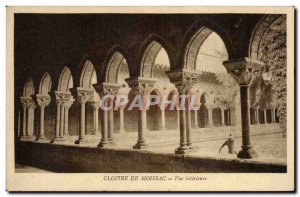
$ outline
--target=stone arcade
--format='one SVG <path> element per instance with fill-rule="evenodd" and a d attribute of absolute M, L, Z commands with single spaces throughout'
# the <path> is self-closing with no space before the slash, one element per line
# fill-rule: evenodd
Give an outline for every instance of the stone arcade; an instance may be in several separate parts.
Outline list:
<path fill-rule="evenodd" d="M 124 15 L 106 16 L 98 15 L 86 25 L 86 32 L 95 29 L 90 35 L 98 35 L 89 45 L 86 51 L 76 50 L 65 55 L 67 60 L 59 59 L 62 63 L 49 66 L 44 57 L 38 65 L 23 65 L 25 72 L 17 67 L 24 62 L 17 58 L 15 68 L 17 77 L 15 95 L 16 132 L 19 141 L 33 141 L 57 144 L 71 143 L 78 145 L 92 144 L 96 147 L 101 148 L 119 147 L 125 144 L 118 144 L 116 137 L 124 136 L 128 133 L 136 132 L 136 144 L 131 144 L 130 148 L 137 149 L 148 149 L 151 144 L 147 140 L 145 133 L 156 131 L 164 132 L 169 130 L 172 136 L 179 136 L 178 147 L 174 150 L 176 154 L 184 154 L 190 151 L 197 151 L 197 147 L 193 143 L 193 133 L 208 129 L 217 131 L 228 128 L 226 135 L 230 133 L 242 135 L 242 148 L 238 154 L 238 158 L 252 158 L 257 156 L 255 149 L 251 144 L 251 128 L 260 123 L 264 127 L 278 122 L 277 111 L 277 106 L 261 107 L 256 104 L 250 104 L 249 85 L 252 79 L 260 75 L 264 70 L 264 64 L 260 58 L 260 44 L 264 38 L 264 34 L 274 21 L 283 19 L 283 15 L 236 15 L 232 14 L 206 15 L 189 14 L 180 16 L 174 15 L 146 15 L 128 16 Z M 171 99 L 173 95 L 192 95 L 198 95 L 200 110 L 170 110 L 168 106 L 164 109 L 160 110 L 159 106 L 152 106 L 148 109 L 129 111 L 127 105 L 122 106 L 118 111 L 110 110 L 100 110 L 99 101 L 103 96 L 110 95 L 112 99 L 105 101 L 104 106 L 113 106 L 116 95 L 128 95 L 131 99 L 135 94 L 147 99 L 150 95 L 167 96 Z M 236 97 L 228 96 L 230 88 L 220 81 L 220 77 L 230 75 L 239 86 Z M 97 24 L 97 19 L 110 23 L 111 27 L 103 30 L 101 24 Z M 91 16 L 77 20 L 80 26 Z M 120 24 L 122 17 L 126 17 L 126 24 Z M 162 145 L 169 139 L 160 139 Z M 80 48 L 82 43 L 77 46 L 65 46 Z"/>

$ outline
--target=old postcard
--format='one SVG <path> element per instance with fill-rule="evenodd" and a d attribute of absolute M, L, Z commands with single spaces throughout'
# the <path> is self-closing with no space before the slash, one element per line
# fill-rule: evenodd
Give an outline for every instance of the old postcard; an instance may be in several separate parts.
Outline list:
<path fill-rule="evenodd" d="M 7 187 L 7 191 L 294 191 L 294 147 L 294 7 L 13 7 L 7 6 Z"/>

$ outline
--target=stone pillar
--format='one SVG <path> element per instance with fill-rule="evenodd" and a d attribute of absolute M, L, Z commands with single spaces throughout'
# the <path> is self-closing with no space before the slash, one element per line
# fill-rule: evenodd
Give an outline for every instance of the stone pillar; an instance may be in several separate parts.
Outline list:
<path fill-rule="evenodd" d="M 267 112 L 265 108 L 264 110 L 264 120 L 263 124 L 267 124 L 267 113 L 265 112 Z"/>
<path fill-rule="evenodd" d="M 37 102 L 40 108 L 40 129 L 36 140 L 38 141 L 45 140 L 46 140 L 44 132 L 44 111 L 46 106 L 48 106 L 51 101 L 51 97 L 49 95 L 45 95 L 37 94 L 36 97 Z"/>
<path fill-rule="evenodd" d="M 161 126 L 160 130 L 165 130 L 166 129 L 165 114 L 165 109 L 163 109 L 165 108 L 161 109 Z"/>
<path fill-rule="evenodd" d="M 108 113 L 108 138 L 111 145 L 116 145 L 114 138 L 114 103 L 113 99 L 109 99 L 108 102 L 110 110 L 109 108 Z"/>
<path fill-rule="evenodd" d="M 186 98 L 187 94 L 188 95 L 190 90 L 193 86 L 195 83 L 199 82 L 200 78 L 201 72 L 196 71 L 194 70 L 181 69 L 177 70 L 173 70 L 166 72 L 169 78 L 171 83 L 175 84 L 179 94 L 179 103 L 183 103 L 184 102 L 185 106 L 181 106 L 179 110 L 180 122 L 180 145 L 175 151 L 176 154 L 184 154 L 190 150 L 196 148 L 192 146 L 191 121 L 191 114 L 189 106 L 190 100 L 189 102 L 190 97 L 187 101 Z M 186 102 L 182 101 L 184 98 Z"/>
<path fill-rule="evenodd" d="M 224 108 L 220 108 L 221 110 L 221 125 L 222 127 L 225 126 L 224 112 Z"/>
<path fill-rule="evenodd" d="M 144 133 L 147 129 L 146 124 L 146 108 L 145 104 L 147 100 L 147 99 L 151 92 L 153 87 L 156 82 L 156 80 L 152 78 L 136 77 L 132 78 L 126 79 L 126 81 L 132 89 L 131 92 L 135 95 L 139 95 L 142 97 L 143 105 L 141 110 L 138 110 L 138 139 L 137 143 L 132 147 L 135 149 L 142 149 L 147 148 L 147 144 L 145 139 L 144 138 Z"/>
<path fill-rule="evenodd" d="M 276 116 L 275 109 L 274 107 L 271 111 L 272 123 L 276 123 Z"/>
<path fill-rule="evenodd" d="M 212 126 L 213 128 L 213 114 L 212 116 L 213 107 L 211 106 L 207 106 L 208 112 L 208 123 L 207 127 L 211 128 Z"/>
<path fill-rule="evenodd" d="M 98 120 L 99 119 L 98 116 L 100 105 L 100 101 L 92 101 L 88 103 L 90 104 L 89 105 L 93 108 L 94 122 L 94 131 L 93 135 L 97 135 L 100 134 L 99 127 L 98 129 L 99 125 Z"/>
<path fill-rule="evenodd" d="M 119 120 L 120 122 L 119 123 L 120 127 L 119 125 L 120 129 L 118 131 L 118 133 L 125 133 L 124 122 L 124 108 L 122 105 L 119 109 Z"/>
<path fill-rule="evenodd" d="M 78 140 L 75 141 L 75 144 L 87 143 L 87 139 L 85 137 L 85 120 L 86 122 L 85 116 L 86 104 L 90 99 L 93 92 L 93 90 L 92 89 L 88 89 L 79 87 L 77 87 L 77 100 L 80 105 L 80 122 L 79 135 Z"/>
<path fill-rule="evenodd" d="M 194 110 L 194 125 L 195 123 L 194 127 L 196 128 L 199 128 L 198 117 L 198 110 Z"/>
<path fill-rule="evenodd" d="M 237 157 L 247 159 L 253 158 L 258 156 L 256 152 L 251 144 L 250 137 L 251 130 L 250 123 L 250 104 L 249 85 L 252 79 L 258 76 L 260 71 L 263 66 L 261 62 L 247 58 L 242 58 L 242 59 L 226 61 L 225 60 L 224 65 L 229 73 L 238 81 L 240 88 L 241 110 L 241 120 L 242 126 L 241 124 L 242 132 L 242 150 L 238 153 Z"/>
<path fill-rule="evenodd" d="M 34 128 L 34 110 L 36 106 L 34 102 L 32 101 L 28 103 L 27 108 L 28 106 L 27 110 L 28 114 L 27 123 L 27 131 L 26 135 L 27 137 L 31 137 L 33 136 Z"/>
<path fill-rule="evenodd" d="M 103 148 L 111 145 L 115 145 L 115 143 L 113 137 L 113 129 L 114 131 L 113 122 L 113 99 L 118 93 L 119 88 L 120 89 L 121 85 L 119 84 L 106 83 L 102 83 L 100 84 L 94 84 L 94 87 L 97 92 L 100 96 L 102 100 L 101 113 L 101 135 L 102 137 L 100 142 L 98 145 L 99 148 Z M 104 99 L 105 95 L 110 97 L 107 97 Z M 111 109 L 109 108 L 111 105 Z"/>
<path fill-rule="evenodd" d="M 57 108 L 56 113 L 56 124 L 55 135 L 51 142 L 58 141 L 60 140 L 59 134 L 60 128 L 60 123 L 61 113 L 60 115 L 61 109 L 60 111 L 61 105 L 61 101 L 57 100 L 56 101 Z"/>
<path fill-rule="evenodd" d="M 260 117 L 259 112 L 259 108 L 257 108 L 256 111 L 256 119 L 257 117 L 256 121 L 257 119 L 256 123 L 259 124 L 260 124 Z"/>
<path fill-rule="evenodd" d="M 23 120 L 22 129 L 21 136 L 19 137 L 23 138 L 26 137 L 26 131 L 27 129 L 26 122 L 27 116 L 26 118 L 27 112 L 27 104 L 26 102 L 22 102 L 23 110 Z"/>
<path fill-rule="evenodd" d="M 72 105 L 75 100 L 72 98 L 71 98 L 65 102 L 64 107 L 64 126 L 63 135 L 64 137 L 68 137 L 70 136 L 69 133 L 68 129 L 69 123 L 68 119 L 69 115 L 68 116 L 69 112 L 69 109 Z"/>

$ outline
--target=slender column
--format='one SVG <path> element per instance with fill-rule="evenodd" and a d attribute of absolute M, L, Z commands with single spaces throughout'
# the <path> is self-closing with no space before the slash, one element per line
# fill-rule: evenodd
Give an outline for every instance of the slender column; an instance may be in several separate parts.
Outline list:
<path fill-rule="evenodd" d="M 35 105 L 33 101 L 31 101 L 30 103 L 29 101 L 28 107 L 28 111 L 27 109 L 28 114 L 27 123 L 27 131 L 26 135 L 27 137 L 31 137 L 33 135 L 34 123 L 34 113 Z"/>
<path fill-rule="evenodd" d="M 194 122 L 195 126 L 194 124 L 195 128 L 197 128 L 199 127 L 198 118 L 198 110 L 194 110 Z"/>
<path fill-rule="evenodd" d="M 271 113 L 272 112 L 271 114 L 272 118 L 272 123 L 275 123 L 276 122 L 276 118 L 275 109 L 272 109 Z"/>
<path fill-rule="evenodd" d="M 43 139 L 45 138 L 44 131 L 44 112 L 45 106 L 40 106 L 40 130 L 39 134 L 38 139 Z"/>
<path fill-rule="evenodd" d="M 56 101 L 57 106 L 56 121 L 56 126 L 55 135 L 52 141 L 52 142 L 55 141 L 59 140 L 60 123 L 60 121 L 61 113 L 60 115 L 61 109 L 60 110 L 61 106 L 61 101 Z"/>
<path fill-rule="evenodd" d="M 27 108 L 27 104 L 26 103 L 22 103 L 23 109 L 23 123 L 21 137 L 25 137 L 26 135 L 26 128 L 27 130 L 26 124 L 26 120 Z"/>
<path fill-rule="evenodd" d="M 190 97 L 191 96 L 187 97 L 186 102 L 186 145 L 187 145 L 189 149 L 195 149 L 198 147 L 193 146 L 192 143 L 192 137 L 191 120 L 191 116 L 190 101 Z"/>
<path fill-rule="evenodd" d="M 120 128 L 118 132 L 119 133 L 125 133 L 124 122 L 124 107 L 120 107 L 119 110 L 119 118 L 120 124 L 119 122 Z"/>
<path fill-rule="evenodd" d="M 108 111 L 108 135 L 109 141 L 111 145 L 116 145 L 114 138 L 114 116 L 113 111 L 114 113 L 113 109 L 114 105 L 113 104 L 113 100 L 111 99 L 108 100 L 110 109 Z"/>
<path fill-rule="evenodd" d="M 142 149 L 147 148 L 147 144 L 145 139 L 144 138 L 144 133 L 147 129 L 146 124 L 146 111 L 145 106 L 142 106 L 142 109 L 138 110 L 138 139 L 137 143 L 132 147 L 135 149 Z M 147 99 L 147 97 L 146 95 L 142 95 L 143 104 Z"/>
<path fill-rule="evenodd" d="M 65 102 L 62 102 L 60 109 L 61 110 L 60 115 L 61 115 L 60 120 L 60 126 L 59 137 L 62 138 L 64 137 L 64 116 L 65 116 L 64 112 L 65 106 Z"/>
<path fill-rule="evenodd" d="M 225 121 L 224 116 L 224 110 L 225 109 L 221 108 L 221 126 L 225 126 L 225 122 L 224 119 Z"/>
<path fill-rule="evenodd" d="M 165 109 L 161 109 L 161 126 L 160 130 L 165 130 L 166 129 L 165 116 Z"/>
<path fill-rule="evenodd" d="M 69 134 L 68 127 L 69 123 L 68 119 L 69 115 L 69 108 L 70 108 L 74 101 L 74 99 L 73 98 L 69 99 L 69 100 L 65 102 L 64 109 L 64 126 L 63 135 L 64 137 L 68 137 L 70 136 Z"/>
<path fill-rule="evenodd" d="M 176 154 L 183 154 L 190 148 L 187 146 L 186 135 L 186 130 L 187 126 L 186 121 L 186 109 L 181 107 L 180 109 L 179 107 L 179 111 L 180 133 L 180 145 L 175 151 Z M 184 102 L 182 100 L 186 98 L 182 97 L 186 95 L 185 94 L 184 89 L 180 89 L 182 87 L 179 87 L 179 104 L 180 103 Z"/>
<path fill-rule="evenodd" d="M 100 101 L 92 101 L 90 102 L 89 103 L 92 108 L 93 108 L 94 122 L 94 130 L 93 135 L 98 135 L 100 132 L 98 126 L 99 125 L 98 122 L 98 114 L 100 106 Z"/>
<path fill-rule="evenodd" d="M 264 120 L 263 124 L 267 124 L 267 116 L 266 109 L 264 109 Z"/>
<path fill-rule="evenodd" d="M 213 119 L 212 116 L 213 118 L 212 113 L 213 108 L 212 107 L 208 107 L 208 127 L 213 127 Z"/>
<path fill-rule="evenodd" d="M 98 147 L 105 147 L 109 146 L 110 143 L 108 139 L 108 111 L 101 108 L 101 135 L 102 137 L 100 143 L 99 142 Z M 103 102 L 104 107 L 108 107 L 108 102 L 109 101 L 105 100 Z"/>
<path fill-rule="evenodd" d="M 257 122 L 255 123 L 260 124 L 260 120 L 259 109 L 257 108 L 256 110 L 256 114 Z"/>

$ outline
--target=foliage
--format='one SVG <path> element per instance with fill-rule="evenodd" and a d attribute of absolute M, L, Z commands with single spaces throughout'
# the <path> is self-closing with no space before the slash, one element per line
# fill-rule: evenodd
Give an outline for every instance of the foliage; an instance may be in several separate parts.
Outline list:
<path fill-rule="evenodd" d="M 286 133 L 286 115 L 287 111 L 286 106 L 287 86 L 286 82 L 287 72 L 286 68 L 287 66 L 287 57 L 286 34 L 286 18 L 282 17 L 274 22 L 267 31 L 264 35 L 260 48 L 261 60 L 266 64 L 266 68 L 272 73 L 272 77 L 271 82 L 272 86 L 268 84 L 264 84 L 265 87 L 262 90 L 265 97 L 269 96 L 269 100 L 273 99 L 271 95 L 273 95 L 274 99 L 274 104 L 279 107 L 278 112 L 279 110 L 279 119 L 282 130 L 285 135 Z"/>

